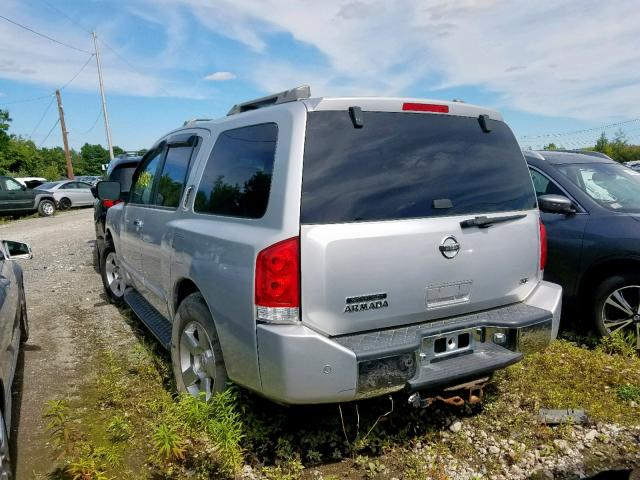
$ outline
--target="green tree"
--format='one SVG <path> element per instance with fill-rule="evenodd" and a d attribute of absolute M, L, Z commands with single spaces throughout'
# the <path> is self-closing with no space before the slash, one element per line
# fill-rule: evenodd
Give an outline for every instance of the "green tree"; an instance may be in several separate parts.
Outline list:
<path fill-rule="evenodd" d="M 558 150 L 558 146 L 554 143 L 549 143 L 543 147 L 543 150 Z"/>

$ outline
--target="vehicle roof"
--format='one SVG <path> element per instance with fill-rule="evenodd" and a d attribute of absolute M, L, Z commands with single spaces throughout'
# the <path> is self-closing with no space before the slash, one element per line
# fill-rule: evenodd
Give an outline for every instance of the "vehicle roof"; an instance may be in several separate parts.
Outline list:
<path fill-rule="evenodd" d="M 271 105 L 230 115 L 216 119 L 189 120 L 181 127 L 175 129 L 167 135 L 189 128 L 215 126 L 241 117 L 253 115 L 257 112 L 262 112 L 273 110 L 299 108 L 297 104 L 303 104 L 308 111 L 345 110 L 353 106 L 358 106 L 364 111 L 397 112 L 437 115 L 446 115 L 476 117 L 482 114 L 488 115 L 492 120 L 503 121 L 503 117 L 498 111 L 479 106 L 458 101 L 447 101 L 431 99 L 407 97 L 318 97 L 292 101 Z M 403 103 L 416 103 L 448 106 L 449 113 L 440 113 L 403 111 Z"/>
<path fill-rule="evenodd" d="M 527 160 L 531 159 L 542 160 L 554 165 L 565 164 L 605 163 L 618 163 L 606 156 L 594 155 L 600 152 L 583 152 L 551 151 L 541 150 L 543 151 L 523 150 L 524 155 Z"/>

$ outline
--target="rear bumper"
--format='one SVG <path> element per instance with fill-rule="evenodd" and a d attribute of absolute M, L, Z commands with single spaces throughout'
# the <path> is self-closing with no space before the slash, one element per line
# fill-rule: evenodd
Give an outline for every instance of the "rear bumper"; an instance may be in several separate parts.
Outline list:
<path fill-rule="evenodd" d="M 557 335 L 560 319 L 562 288 L 547 282 L 541 282 L 524 302 L 481 312 L 408 326 L 329 338 L 323 336 L 303 325 L 276 325 L 258 324 L 257 331 L 260 368 L 263 394 L 274 400 L 291 404 L 305 404 L 341 402 L 376 396 L 405 389 L 410 390 L 435 389 L 477 378 L 519 361 L 524 354 L 544 349 Z"/>

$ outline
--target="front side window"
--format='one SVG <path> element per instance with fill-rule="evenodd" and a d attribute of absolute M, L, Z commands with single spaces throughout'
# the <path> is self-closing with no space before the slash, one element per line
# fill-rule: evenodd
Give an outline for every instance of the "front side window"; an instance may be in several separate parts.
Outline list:
<path fill-rule="evenodd" d="M 558 170 L 590 197 L 602 206 L 613 211 L 629 213 L 640 213 L 640 173 L 616 163 L 590 163 L 586 164 L 568 164 L 554 166 Z"/>
<path fill-rule="evenodd" d="M 535 191 L 537 196 L 550 194 L 557 195 L 564 195 L 564 193 L 547 177 L 541 173 L 535 170 L 530 169 L 530 171 Z"/>
<path fill-rule="evenodd" d="M 278 133 L 277 124 L 268 123 L 234 129 L 219 134 L 206 166 L 197 193 L 194 206 L 196 212 L 248 218 L 261 218 L 267 210 Z"/>
<path fill-rule="evenodd" d="M 166 207 L 176 208 L 179 204 L 190 161 L 194 147 L 191 145 L 181 145 L 179 146 L 170 146 L 168 150 L 167 154 L 159 180 L 158 187 L 154 204 Z"/>
<path fill-rule="evenodd" d="M 154 183 L 154 181 L 164 153 L 164 148 L 158 148 L 151 152 L 150 152 L 136 178 L 130 194 L 130 202 L 137 204 L 148 205 L 152 203 L 152 194 Z"/>

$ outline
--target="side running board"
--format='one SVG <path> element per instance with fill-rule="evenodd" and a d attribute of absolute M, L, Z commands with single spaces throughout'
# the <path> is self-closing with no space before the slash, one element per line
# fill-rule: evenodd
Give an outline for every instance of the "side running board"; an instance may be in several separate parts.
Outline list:
<path fill-rule="evenodd" d="M 152 306 L 133 288 L 127 288 L 124 294 L 124 299 L 127 304 L 159 341 L 165 349 L 170 350 L 171 346 L 172 326 L 170 322 Z"/>

